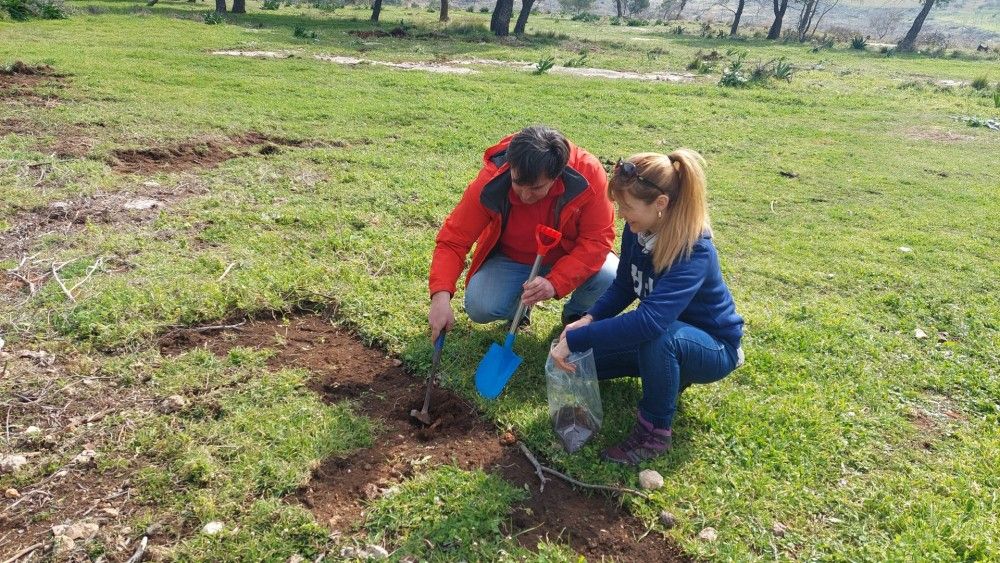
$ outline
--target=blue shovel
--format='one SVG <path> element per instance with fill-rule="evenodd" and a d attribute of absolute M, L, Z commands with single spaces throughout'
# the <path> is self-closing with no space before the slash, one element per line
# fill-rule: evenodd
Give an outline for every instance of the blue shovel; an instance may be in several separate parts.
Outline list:
<path fill-rule="evenodd" d="M 499 396 L 507 383 L 522 362 L 522 358 L 513 351 L 514 338 L 519 324 L 527 308 L 522 301 L 519 305 L 503 345 L 493 343 L 480 363 L 475 374 L 475 382 L 477 390 L 484 398 L 492 400 Z M 537 247 L 537 254 L 527 282 L 530 282 L 536 277 L 545 254 L 561 241 L 561 233 L 553 228 L 540 224 L 536 228 L 535 236 Z"/>

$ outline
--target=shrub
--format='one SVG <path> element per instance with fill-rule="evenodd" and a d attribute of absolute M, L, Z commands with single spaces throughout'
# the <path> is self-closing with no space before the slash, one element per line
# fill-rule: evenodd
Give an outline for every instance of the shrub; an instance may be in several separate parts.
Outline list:
<path fill-rule="evenodd" d="M 549 57 L 540 59 L 536 64 L 536 68 L 533 72 L 533 74 L 538 75 L 545 74 L 554 67 L 554 57 Z"/>
<path fill-rule="evenodd" d="M 971 87 L 976 90 L 985 90 L 989 88 L 989 82 L 986 76 L 981 76 L 974 79 L 971 83 Z"/>
<path fill-rule="evenodd" d="M 677 25 L 674 29 L 673 27 L 672 33 L 676 35 L 684 35 L 685 30 L 683 26 L 679 25 Z"/>
<path fill-rule="evenodd" d="M 626 21 L 626 25 L 629 27 L 640 27 L 649 25 L 649 21 L 644 19 L 628 18 Z"/>
<path fill-rule="evenodd" d="M 281 0 L 264 0 L 261 7 L 264 10 L 278 10 L 281 4 Z"/>
<path fill-rule="evenodd" d="M 293 31 L 293 36 L 297 38 L 303 39 L 314 40 L 318 38 L 317 32 L 308 30 L 300 26 L 296 26 Z"/>
<path fill-rule="evenodd" d="M 998 89 L 995 93 L 994 91 L 993 98 L 994 104 L 996 108 L 1000 108 L 1000 89 Z"/>
<path fill-rule="evenodd" d="M 206 12 L 203 16 L 204 22 L 208 25 L 218 25 L 226 23 L 223 17 L 219 12 L 212 11 Z"/>
<path fill-rule="evenodd" d="M 855 35 L 851 40 L 851 49 L 858 50 L 865 50 L 867 44 L 867 40 L 863 36 L 859 35 Z"/>
<path fill-rule="evenodd" d="M 487 7 L 483 7 L 479 9 L 480 13 L 489 13 L 490 11 L 491 10 Z"/>
<path fill-rule="evenodd" d="M 596 22 L 602 19 L 598 15 L 587 12 L 582 12 L 573 15 L 570 19 L 573 21 L 579 21 L 587 23 Z"/>
<path fill-rule="evenodd" d="M 475 6 L 471 5 L 467 7 L 466 10 L 469 13 L 474 13 L 475 9 Z"/>
<path fill-rule="evenodd" d="M 582 51 L 579 57 L 565 61 L 567 62 L 563 65 L 571 68 L 576 67 L 583 67 L 587 66 L 588 58 L 588 51 Z"/>
<path fill-rule="evenodd" d="M 32 7 L 28 3 L 26 0 L 0 0 L 0 8 L 7 12 L 13 21 L 26 21 L 32 17 L 33 13 Z"/>
<path fill-rule="evenodd" d="M 686 67 L 687 70 L 695 71 L 700 74 L 710 74 L 715 68 L 714 60 L 717 60 L 717 57 L 712 57 L 711 54 L 705 55 L 702 51 L 698 51 L 695 57 Z M 714 50 L 712 53 L 717 54 Z"/>
<path fill-rule="evenodd" d="M 773 69 L 772 76 L 775 78 L 780 80 L 791 81 L 794 70 L 792 65 L 789 63 L 782 57 L 773 62 Z"/>

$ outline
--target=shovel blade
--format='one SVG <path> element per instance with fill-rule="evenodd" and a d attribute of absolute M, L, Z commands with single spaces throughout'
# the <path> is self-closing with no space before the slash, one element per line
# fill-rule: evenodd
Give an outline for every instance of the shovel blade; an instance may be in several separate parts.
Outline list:
<path fill-rule="evenodd" d="M 476 388 L 480 395 L 487 399 L 492 400 L 499 396 L 507 383 L 522 362 L 522 358 L 510 348 L 493 343 L 479 364 L 475 376 Z"/>

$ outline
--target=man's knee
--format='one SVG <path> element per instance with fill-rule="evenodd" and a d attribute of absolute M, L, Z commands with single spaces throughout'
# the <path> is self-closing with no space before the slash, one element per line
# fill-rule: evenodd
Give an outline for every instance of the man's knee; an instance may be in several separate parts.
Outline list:
<path fill-rule="evenodd" d="M 470 320 L 475 323 L 482 324 L 487 323 L 504 318 L 505 315 L 495 301 L 484 296 L 466 293 L 464 301 L 464 305 L 466 313 Z"/>

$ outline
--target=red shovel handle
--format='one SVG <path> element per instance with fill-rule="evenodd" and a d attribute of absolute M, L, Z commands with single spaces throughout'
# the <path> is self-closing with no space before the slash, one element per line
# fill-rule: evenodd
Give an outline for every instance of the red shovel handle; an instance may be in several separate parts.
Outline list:
<path fill-rule="evenodd" d="M 543 256 L 560 242 L 562 235 L 560 231 L 542 224 L 537 224 L 535 236 L 537 245 L 537 254 Z"/>

